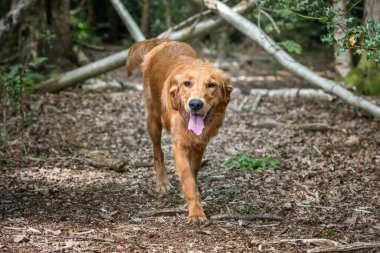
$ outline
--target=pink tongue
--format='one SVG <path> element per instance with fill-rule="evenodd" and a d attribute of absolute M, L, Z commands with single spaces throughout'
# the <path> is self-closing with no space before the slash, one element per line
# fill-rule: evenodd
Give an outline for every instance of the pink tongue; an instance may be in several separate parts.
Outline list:
<path fill-rule="evenodd" d="M 204 127 L 203 117 L 202 115 L 192 114 L 190 112 L 190 117 L 188 125 L 188 130 L 189 130 L 193 131 L 196 135 L 200 135 L 201 134 Z"/>

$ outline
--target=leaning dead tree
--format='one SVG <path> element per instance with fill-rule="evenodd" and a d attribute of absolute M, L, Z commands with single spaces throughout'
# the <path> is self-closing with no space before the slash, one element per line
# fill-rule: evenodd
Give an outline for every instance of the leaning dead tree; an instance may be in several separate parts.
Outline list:
<path fill-rule="evenodd" d="M 123 66 L 128 55 L 128 50 L 124 50 L 92 63 L 60 75 L 44 82 L 37 86 L 35 90 L 37 92 L 57 92 L 75 85 L 88 79 L 118 68 Z M 168 38 L 172 40 L 181 40 L 185 41 L 208 33 L 226 24 L 226 21 L 219 17 L 214 18 L 199 22 L 197 24 L 188 26 L 177 31 L 170 29 L 158 36 L 161 38 Z M 243 1 L 231 9 L 238 13 L 246 13 L 251 10 L 256 6 L 251 2 L 247 2 Z"/>
<path fill-rule="evenodd" d="M 124 6 L 120 0 L 110 0 L 110 1 L 118 14 L 123 21 L 134 40 L 139 41 L 145 40 L 145 37 L 132 17 L 128 11 Z"/>
<path fill-rule="evenodd" d="M 208 0 L 206 4 L 208 7 L 216 12 L 228 22 L 251 39 L 257 43 L 277 60 L 282 66 L 291 72 L 328 92 L 334 94 L 350 104 L 362 109 L 376 117 L 380 117 L 380 107 L 372 103 L 353 94 L 338 83 L 320 76 L 305 66 L 298 62 L 287 53 L 266 34 L 257 26 L 242 16 L 233 11 L 230 7 L 219 1 L 215 0 Z M 256 0 L 250 0 L 250 2 L 256 3 Z"/>

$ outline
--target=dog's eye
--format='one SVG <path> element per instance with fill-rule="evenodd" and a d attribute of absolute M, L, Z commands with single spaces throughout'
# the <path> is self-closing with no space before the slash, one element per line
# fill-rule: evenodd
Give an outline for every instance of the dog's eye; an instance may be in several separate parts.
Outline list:
<path fill-rule="evenodd" d="M 216 84 L 211 82 L 207 84 L 207 88 L 215 88 L 216 86 Z"/>
<path fill-rule="evenodd" d="M 184 86 L 189 87 L 193 84 L 189 81 L 185 81 L 183 82 Z"/>

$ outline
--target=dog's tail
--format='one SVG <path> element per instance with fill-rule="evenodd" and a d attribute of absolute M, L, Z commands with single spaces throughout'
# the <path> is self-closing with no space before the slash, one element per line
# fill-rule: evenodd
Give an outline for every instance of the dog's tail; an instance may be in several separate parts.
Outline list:
<path fill-rule="evenodd" d="M 130 47 L 128 55 L 126 62 L 126 66 L 127 74 L 129 77 L 135 69 L 142 63 L 146 54 L 155 47 L 165 42 L 166 42 L 170 41 L 167 39 L 148 39 L 150 40 L 141 41 L 134 44 Z"/>

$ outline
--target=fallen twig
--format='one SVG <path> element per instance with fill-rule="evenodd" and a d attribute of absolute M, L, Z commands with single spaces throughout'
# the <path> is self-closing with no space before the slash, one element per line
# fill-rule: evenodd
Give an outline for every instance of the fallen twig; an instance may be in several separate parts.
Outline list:
<path fill-rule="evenodd" d="M 279 127 L 289 129 L 298 129 L 306 131 L 319 131 L 324 132 L 330 130 L 331 128 L 328 124 L 324 123 L 313 123 L 295 124 L 283 123 L 271 120 L 266 121 L 258 122 L 252 126 L 259 128 L 270 128 Z"/>
<path fill-rule="evenodd" d="M 93 233 L 96 231 L 93 229 L 90 230 L 81 232 L 72 233 L 72 235 L 83 235 Z"/>
<path fill-rule="evenodd" d="M 307 253 L 314 253 L 333 252 L 368 252 L 369 250 L 378 249 L 380 248 L 380 242 L 369 243 L 363 242 L 358 242 L 353 244 L 345 245 L 340 245 L 325 247 L 319 247 L 312 249 L 307 250 Z"/>
<path fill-rule="evenodd" d="M 185 209 L 163 209 L 161 210 L 143 211 L 138 213 L 139 216 L 144 217 L 150 217 L 167 216 L 173 216 L 179 214 L 186 214 L 187 212 L 187 210 Z"/>
<path fill-rule="evenodd" d="M 318 246 L 338 246 L 342 245 L 340 243 L 329 239 L 319 238 L 311 238 L 309 239 L 283 239 L 276 241 L 272 241 L 268 243 L 270 244 L 289 243 L 295 243 L 310 244 Z"/>
<path fill-rule="evenodd" d="M 261 100 L 262 96 L 263 95 L 259 94 L 255 97 L 255 99 L 252 106 L 252 110 L 256 110 Z"/>
<path fill-rule="evenodd" d="M 248 97 L 245 97 L 242 101 L 237 108 L 237 111 L 241 111 L 246 103 L 248 99 Z"/>
<path fill-rule="evenodd" d="M 1 59 L 0 61 L 0 65 L 7 64 L 10 62 L 14 61 L 15 60 L 19 57 L 19 54 L 17 53 L 4 59 Z"/>
<path fill-rule="evenodd" d="M 250 215 L 234 214 L 220 214 L 218 215 L 214 215 L 209 218 L 212 220 L 224 220 L 226 219 L 243 220 L 251 221 L 256 220 L 264 220 L 277 221 L 281 221 L 282 219 L 283 218 L 275 215 L 256 215 L 248 214 Z"/>
<path fill-rule="evenodd" d="M 105 51 L 108 49 L 105 47 L 101 46 L 87 43 L 83 42 L 75 42 L 78 44 L 82 46 L 93 50 L 100 51 Z"/>
<path fill-rule="evenodd" d="M 94 241 L 99 241 L 104 242 L 115 243 L 115 240 L 114 240 L 108 238 L 94 237 L 76 236 L 68 236 L 46 235 L 44 236 L 48 236 L 58 238 L 66 239 L 77 240 Z"/>
<path fill-rule="evenodd" d="M 25 228 L 11 227 L 4 226 L 3 229 L 11 230 L 20 231 L 25 231 L 26 229 Z"/>
<path fill-rule="evenodd" d="M 143 89 L 143 85 L 141 83 L 129 82 L 124 82 L 123 85 L 125 87 L 131 88 L 137 90 L 142 91 Z"/>

